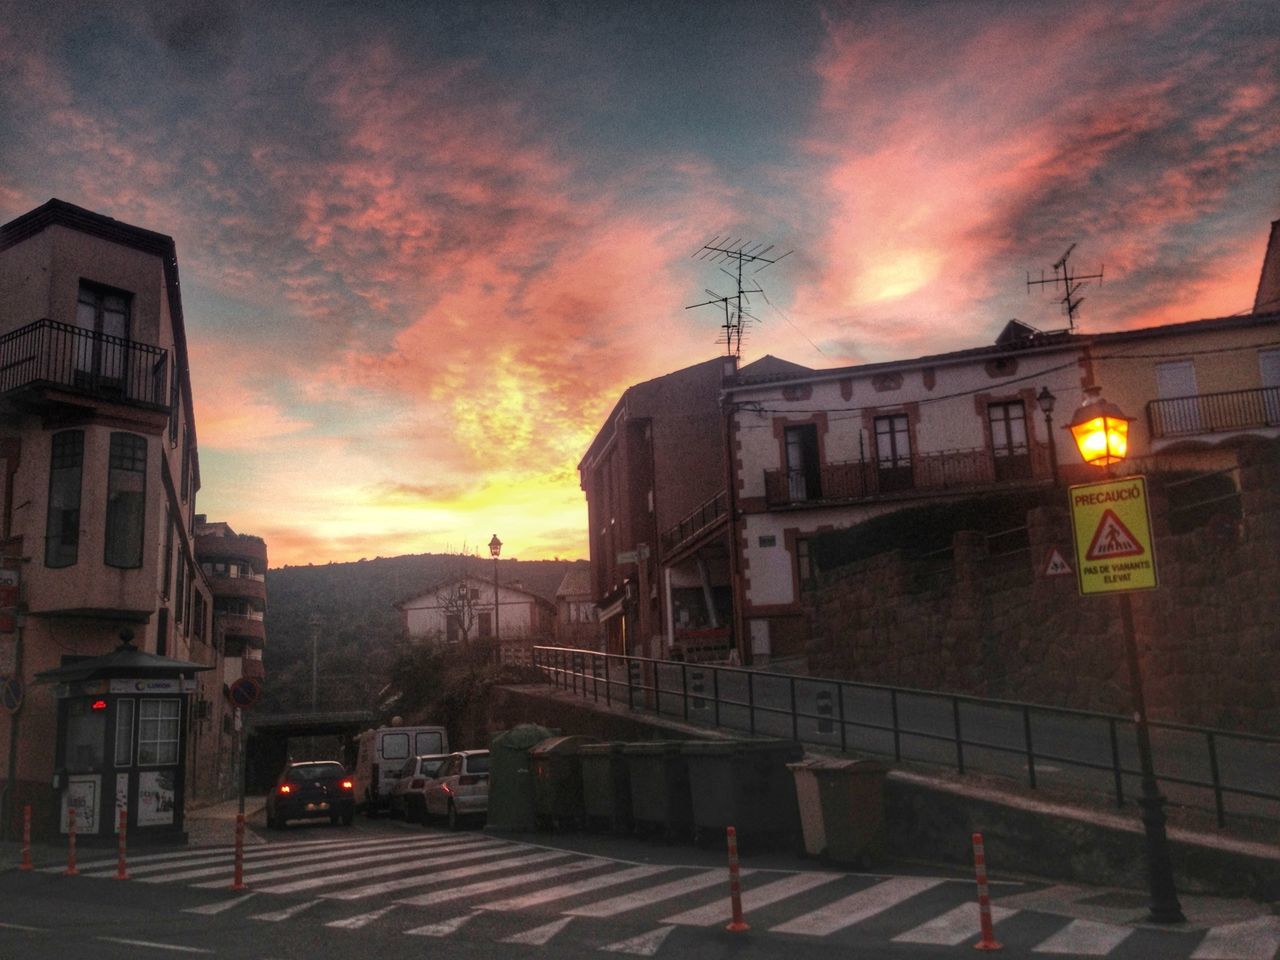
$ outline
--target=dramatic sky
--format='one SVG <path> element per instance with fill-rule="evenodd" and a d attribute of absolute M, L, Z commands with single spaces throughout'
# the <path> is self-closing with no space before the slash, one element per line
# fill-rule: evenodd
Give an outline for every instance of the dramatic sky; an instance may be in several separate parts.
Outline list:
<path fill-rule="evenodd" d="M 495 531 L 518 559 L 586 556 L 586 512 L 575 465 L 625 387 L 719 354 L 719 311 L 685 307 L 731 289 L 729 278 L 693 255 L 714 236 L 750 239 L 795 252 L 760 274 L 743 361 L 769 353 L 815 367 L 907 357 L 989 343 L 1011 316 L 1047 330 L 1065 325 L 1048 288 L 1026 289 L 1073 242 L 1072 267 L 1106 277 L 1086 289 L 1080 329 L 1098 331 L 1231 314 L 1251 307 L 1270 223 L 1280 213 L 1280 5 L 1269 0 L 1006 2 L 622 2 L 159 2 L 146 4 L 0 0 L 0 220 L 56 197 L 175 237 L 181 267 L 202 474 L 199 511 L 266 538 L 273 566 L 424 552 L 481 551 Z"/>

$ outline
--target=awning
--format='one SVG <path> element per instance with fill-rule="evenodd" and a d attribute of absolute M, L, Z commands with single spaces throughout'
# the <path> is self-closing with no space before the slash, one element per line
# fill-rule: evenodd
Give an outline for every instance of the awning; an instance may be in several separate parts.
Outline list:
<path fill-rule="evenodd" d="M 37 673 L 34 681 L 42 684 L 71 683 L 94 679 L 106 679 L 114 677 L 150 678 L 174 678 L 212 669 L 214 667 L 138 651 L 129 636 L 114 652 L 102 656 L 89 658 L 64 666 Z"/>

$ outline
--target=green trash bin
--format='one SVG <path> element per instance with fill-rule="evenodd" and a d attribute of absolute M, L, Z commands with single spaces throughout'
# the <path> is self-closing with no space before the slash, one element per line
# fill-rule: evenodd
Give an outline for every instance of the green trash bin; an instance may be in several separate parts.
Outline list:
<path fill-rule="evenodd" d="M 887 847 L 885 819 L 884 780 L 888 768 L 878 761 L 867 759 L 832 759 L 822 758 L 787 765 L 794 775 L 806 853 L 830 862 L 871 867 L 885 859 Z"/>
<path fill-rule="evenodd" d="M 579 753 L 580 747 L 599 741 L 589 736 L 573 735 L 547 738 L 529 749 L 529 767 L 533 775 L 535 812 L 540 826 L 559 831 L 576 829 L 581 826 L 584 818 L 582 774 Z"/>
<path fill-rule="evenodd" d="M 692 837 L 693 821 L 688 762 L 682 751 L 683 741 L 647 741 L 626 744 L 622 751 L 627 764 L 633 822 L 637 833 L 644 835 L 658 835 L 669 842 Z"/>
<path fill-rule="evenodd" d="M 538 725 L 523 724 L 493 736 L 490 741 L 490 770 L 487 824 L 489 829 L 517 832 L 531 832 L 537 829 L 533 782 L 529 767 L 528 752 L 530 748 L 551 736 L 554 731 Z"/>
<path fill-rule="evenodd" d="M 589 830 L 605 830 L 618 834 L 630 832 L 632 825 L 632 813 L 629 771 L 623 751 L 625 745 L 621 742 L 605 742 L 583 745 L 579 750 L 583 787 L 584 827 Z"/>
<path fill-rule="evenodd" d="M 736 739 L 725 741 L 701 741 L 685 743 L 683 751 L 688 761 L 692 797 L 695 840 L 700 843 L 722 843 L 728 826 L 734 826 L 740 850 L 745 853 L 763 849 L 799 847 L 801 828 L 793 778 L 788 771 L 788 764 L 803 758 L 803 748 L 795 741 L 779 739 Z"/>

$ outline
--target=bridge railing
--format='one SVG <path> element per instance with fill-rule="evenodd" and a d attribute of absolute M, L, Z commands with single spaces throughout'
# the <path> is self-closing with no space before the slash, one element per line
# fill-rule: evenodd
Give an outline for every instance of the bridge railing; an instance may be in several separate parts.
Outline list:
<path fill-rule="evenodd" d="M 1031 787 L 1061 787 L 1075 793 L 1112 797 L 1119 807 L 1138 795 L 1141 772 L 1132 717 L 964 695 L 776 673 L 735 666 L 668 661 L 560 647 L 534 646 L 533 663 L 552 686 L 594 701 L 673 719 L 757 735 L 785 737 L 824 748 L 890 756 L 895 760 L 942 765 L 963 773 L 982 773 L 1025 781 Z M 1280 738 L 1151 720 L 1150 726 L 1160 787 L 1173 806 L 1213 812 L 1220 827 L 1231 817 L 1245 820 L 1280 821 Z"/>

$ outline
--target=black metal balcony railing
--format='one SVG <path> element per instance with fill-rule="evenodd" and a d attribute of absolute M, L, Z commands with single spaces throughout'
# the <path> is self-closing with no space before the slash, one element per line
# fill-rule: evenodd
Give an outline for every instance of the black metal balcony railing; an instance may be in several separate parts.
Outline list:
<path fill-rule="evenodd" d="M 84 329 L 45 318 L 0 337 L 0 395 L 28 387 L 55 386 L 94 397 L 167 408 L 168 351 L 159 347 Z"/>
<path fill-rule="evenodd" d="M 728 508 L 727 491 L 721 491 L 706 501 L 661 536 L 662 555 L 667 555 L 680 545 L 701 533 L 721 518 L 727 516 Z"/>
<path fill-rule="evenodd" d="M 1267 427 L 1280 427 L 1280 386 L 1231 391 L 1150 401 L 1146 407 L 1151 438 L 1181 437 Z"/>
<path fill-rule="evenodd" d="M 915 455 L 891 464 L 872 459 L 819 465 L 816 477 L 804 472 L 781 469 L 764 471 L 766 502 L 771 506 L 866 499 L 886 494 L 917 490 L 934 490 L 983 486 L 1052 477 L 1047 445 L 1033 446 L 998 455 L 989 448 L 962 449 Z"/>

